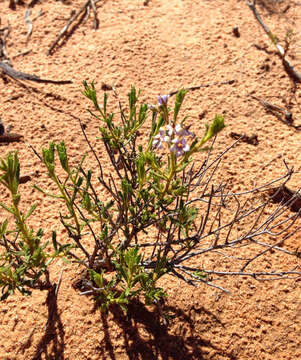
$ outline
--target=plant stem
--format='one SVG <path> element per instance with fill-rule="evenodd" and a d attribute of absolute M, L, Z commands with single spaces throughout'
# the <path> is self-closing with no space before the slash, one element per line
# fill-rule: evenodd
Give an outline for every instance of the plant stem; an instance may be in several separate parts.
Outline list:
<path fill-rule="evenodd" d="M 171 167 L 165 187 L 163 192 L 161 196 L 162 196 L 162 199 L 166 193 L 167 192 L 171 181 L 174 176 L 176 167 L 176 156 L 172 151 L 171 153 Z"/>
<path fill-rule="evenodd" d="M 32 238 L 23 219 L 19 209 L 17 205 L 13 204 L 14 213 L 16 220 L 16 221 L 25 241 L 29 248 L 31 255 L 34 253 L 35 249 L 34 243 Z"/>
<path fill-rule="evenodd" d="M 78 235 L 80 235 L 80 225 L 72 202 L 66 195 L 64 187 L 61 184 L 59 180 L 55 174 L 54 173 L 53 179 L 57 185 L 64 199 L 71 214 L 74 219 L 76 226 L 76 230 L 77 228 Z"/>

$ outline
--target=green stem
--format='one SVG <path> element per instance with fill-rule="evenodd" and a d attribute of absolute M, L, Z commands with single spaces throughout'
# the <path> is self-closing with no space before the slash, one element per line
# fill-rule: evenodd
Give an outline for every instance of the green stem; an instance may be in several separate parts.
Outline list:
<path fill-rule="evenodd" d="M 27 227 L 23 220 L 22 216 L 19 209 L 17 205 L 13 204 L 14 214 L 17 221 L 17 223 L 23 236 L 23 238 L 28 246 L 30 250 L 31 255 L 34 253 L 35 249 L 34 243 L 32 238 L 29 232 L 28 231 Z"/>
<path fill-rule="evenodd" d="M 53 179 L 57 185 L 66 203 L 69 205 L 68 208 L 71 213 L 72 217 L 73 217 L 75 222 L 78 235 L 80 235 L 80 226 L 73 204 L 66 195 L 64 187 L 63 187 L 55 174 L 54 173 Z"/>
<path fill-rule="evenodd" d="M 171 156 L 171 167 L 166 183 L 165 187 L 161 196 L 162 196 L 162 199 L 168 190 L 169 188 L 169 186 L 174 176 L 176 167 L 176 156 L 172 151 Z"/>

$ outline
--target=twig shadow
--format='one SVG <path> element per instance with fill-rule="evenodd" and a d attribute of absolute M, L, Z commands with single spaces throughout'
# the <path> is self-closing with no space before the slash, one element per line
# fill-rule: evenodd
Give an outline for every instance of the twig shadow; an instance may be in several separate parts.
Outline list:
<path fill-rule="evenodd" d="M 45 333 L 41 339 L 37 346 L 37 350 L 31 360 L 40 360 L 43 354 L 43 359 L 50 360 L 64 360 L 64 341 L 65 333 L 63 325 L 58 312 L 57 303 L 57 297 L 55 293 L 55 287 L 48 291 L 46 302 L 48 309 L 48 318 L 46 326 Z"/>
<path fill-rule="evenodd" d="M 112 308 L 114 322 L 118 325 L 122 332 L 126 356 L 130 359 L 156 360 L 160 358 L 164 360 L 173 359 L 189 360 L 196 359 L 201 360 L 207 358 L 204 352 L 204 348 L 214 350 L 215 356 L 221 356 L 226 359 L 233 360 L 237 359 L 234 355 L 215 345 L 209 340 L 201 337 L 194 329 L 194 322 L 191 316 L 186 315 L 182 310 L 171 306 L 164 306 L 164 313 L 172 313 L 179 326 L 178 334 L 171 334 L 168 323 L 162 323 L 162 318 L 158 309 L 151 310 L 138 300 L 134 300 L 128 307 L 128 312 L 126 316 L 119 308 Z M 101 355 L 105 350 L 109 359 L 114 360 L 119 358 L 120 353 L 115 352 L 113 340 L 110 333 L 110 326 L 107 320 L 107 315 L 102 313 L 101 318 L 103 324 L 104 338 L 97 349 Z M 211 312 L 201 307 L 196 311 L 204 313 L 214 322 L 221 326 L 220 320 Z"/>

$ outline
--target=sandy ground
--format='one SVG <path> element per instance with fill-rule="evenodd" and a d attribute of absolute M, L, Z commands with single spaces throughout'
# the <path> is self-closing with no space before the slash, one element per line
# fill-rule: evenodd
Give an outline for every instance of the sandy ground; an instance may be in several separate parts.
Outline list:
<path fill-rule="evenodd" d="M 49 79 L 72 80 L 72 85 L 37 84 L 26 82 L 26 87 L 9 78 L 0 80 L 0 115 L 4 123 L 13 127 L 13 132 L 23 134 L 24 141 L 2 145 L 0 149 L 1 157 L 14 150 L 18 150 L 22 166 L 22 174 L 31 174 L 31 180 L 23 185 L 22 202 L 25 209 L 35 201 L 39 204 L 33 225 L 51 230 L 58 227 L 58 214 L 51 199 L 44 197 L 32 188 L 33 184 L 52 189 L 39 160 L 30 149 L 29 144 L 39 150 L 51 140 L 59 141 L 64 139 L 73 160 L 78 161 L 82 152 L 88 150 L 80 130 L 78 117 L 87 125 L 87 133 L 93 141 L 99 125 L 86 111 L 88 102 L 81 94 L 83 80 L 94 81 L 100 94 L 102 83 L 116 86 L 121 99 L 125 100 L 131 84 L 142 90 L 141 100 L 154 104 L 157 96 L 179 88 L 230 80 L 236 80 L 232 85 L 211 86 L 189 93 L 184 107 L 191 115 L 192 130 L 201 135 L 205 124 L 217 113 L 225 115 L 227 127 L 219 136 L 215 145 L 216 154 L 220 152 L 232 143 L 231 132 L 258 136 L 258 145 L 243 143 L 234 147 L 224 160 L 220 172 L 221 179 L 229 180 L 233 190 L 244 190 L 272 180 L 285 172 L 282 157 L 297 173 L 301 167 L 301 132 L 281 122 L 248 95 L 252 94 L 292 111 L 295 125 L 301 125 L 300 86 L 294 84 L 284 70 L 281 62 L 269 40 L 254 18 L 250 10 L 243 0 L 151 0 L 144 4 L 142 0 L 103 0 L 98 3 L 99 30 L 94 31 L 92 13 L 85 23 L 74 29 L 71 35 L 50 57 L 46 52 L 66 22 L 72 9 L 79 9 L 85 1 L 38 1 L 32 9 L 32 19 L 42 10 L 44 14 L 36 19 L 30 40 L 26 43 L 27 29 L 24 20 L 26 4 L 16 6 L 16 10 L 8 9 L 8 0 L 0 0 L 1 27 L 11 24 L 11 32 L 7 40 L 7 50 L 15 69 Z M 137 302 L 130 307 L 128 320 L 120 314 L 102 315 L 94 306 L 92 299 L 80 295 L 70 286 L 81 270 L 57 261 L 51 270 L 53 280 L 57 282 L 62 266 L 65 270 L 56 305 L 51 307 L 46 292 L 34 291 L 32 297 L 13 296 L 0 304 L 0 359 L 63 359 L 67 360 L 106 359 L 243 359 L 301 359 L 301 300 L 300 281 L 292 280 L 258 282 L 254 279 L 233 277 L 218 282 L 232 291 L 231 296 L 204 285 L 194 288 L 180 281 L 166 277 L 162 282 L 169 294 L 165 309 L 175 316 L 166 327 L 161 323 L 152 307 L 145 307 Z M 301 27 L 301 7 L 298 1 L 260 0 L 258 9 L 271 29 L 283 40 L 288 29 L 292 28 L 295 33 L 290 52 L 292 63 L 301 71 L 300 37 Z M 300 260 L 275 252 L 257 263 L 255 269 L 289 269 L 300 266 Z M 286 248 L 293 250 L 301 245 L 299 230 L 285 242 Z M 298 172 L 288 184 L 293 190 L 301 185 Z M 219 266 L 221 257 L 217 254 L 208 258 L 208 263 Z M 240 38 L 233 34 L 233 26 L 238 26 Z M 249 251 L 242 247 L 240 256 L 247 256 Z M 26 50 L 32 50 L 26 55 L 13 57 Z M 60 230 L 62 242 L 67 234 Z M 47 326 L 50 308 L 52 321 Z"/>

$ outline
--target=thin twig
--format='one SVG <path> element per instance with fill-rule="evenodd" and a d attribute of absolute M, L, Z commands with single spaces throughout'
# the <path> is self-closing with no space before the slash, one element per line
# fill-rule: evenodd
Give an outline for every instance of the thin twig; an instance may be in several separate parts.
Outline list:
<path fill-rule="evenodd" d="M 26 40 L 26 44 L 28 43 L 32 34 L 33 28 L 33 22 L 41 16 L 43 15 L 43 11 L 41 9 L 39 12 L 36 17 L 31 20 L 30 18 L 31 12 L 30 7 L 28 6 L 25 12 L 25 22 L 27 26 L 27 33 Z"/>
<path fill-rule="evenodd" d="M 94 13 L 94 27 L 98 26 L 98 22 L 96 10 L 96 6 L 95 5 L 101 0 L 87 0 L 84 4 L 78 11 L 74 10 L 71 11 L 70 17 L 65 26 L 64 26 L 55 40 L 51 45 L 47 53 L 47 55 L 51 55 L 52 54 L 54 49 L 62 38 L 68 36 L 68 31 L 70 27 L 79 17 L 84 11 L 87 12 L 87 7 L 88 9 L 91 5 Z"/>
<path fill-rule="evenodd" d="M 247 260 L 243 266 L 242 265 L 241 271 L 244 271 L 249 264 L 257 259 L 261 256 L 270 251 L 278 245 L 282 244 L 283 242 L 282 238 L 281 240 L 277 242 L 277 243 L 273 245 L 269 248 L 266 249 L 261 252 L 260 252 L 257 254 L 251 259 Z"/>
<path fill-rule="evenodd" d="M 13 60 L 17 58 L 18 57 L 27 55 L 32 52 L 32 49 L 27 49 L 29 50 L 26 50 L 17 54 L 13 56 L 12 57 Z"/>
<path fill-rule="evenodd" d="M 293 270 L 289 271 L 263 272 L 255 272 L 233 271 L 220 271 L 201 269 L 186 266 L 180 265 L 174 265 L 175 268 L 182 270 L 191 271 L 195 272 L 196 271 L 200 271 L 209 275 L 230 276 L 247 276 L 252 277 L 257 280 L 268 280 L 270 279 L 260 278 L 260 276 L 268 276 L 280 278 L 284 278 L 288 275 L 295 275 L 294 279 L 300 278 L 301 276 L 301 271 L 297 271 Z"/>
<path fill-rule="evenodd" d="M 33 26 L 32 22 L 30 18 L 31 12 L 30 8 L 27 8 L 25 12 L 25 22 L 27 26 L 27 30 L 26 43 L 27 44 L 32 34 Z"/>
<path fill-rule="evenodd" d="M 97 11 L 95 3 L 95 0 L 90 0 L 91 5 L 94 17 L 93 22 L 93 26 L 94 30 L 97 30 L 99 26 L 99 21 L 97 15 Z"/>
<path fill-rule="evenodd" d="M 289 61 L 286 56 L 286 52 L 283 47 L 282 47 L 278 41 L 277 36 L 274 35 L 266 24 L 264 23 L 255 6 L 255 1 L 253 0 L 254 1 L 245 0 L 247 4 L 253 13 L 254 16 L 270 39 L 275 46 L 282 61 L 285 69 L 289 76 L 296 82 L 301 82 L 301 73 L 299 73 Z"/>
<path fill-rule="evenodd" d="M 61 85 L 67 84 L 71 84 L 73 82 L 70 80 L 60 80 L 42 79 L 39 77 L 35 75 L 29 74 L 22 72 L 16 70 L 9 65 L 4 62 L 0 62 L 0 67 L 4 72 L 6 74 L 12 78 L 16 80 L 16 79 L 25 80 L 41 83 L 51 83 Z"/>
<path fill-rule="evenodd" d="M 188 275 L 194 279 L 194 281 L 201 282 L 212 287 L 213 287 L 226 293 L 229 295 L 231 295 L 231 292 L 228 290 L 212 282 L 201 278 L 192 273 L 187 271 L 184 267 L 179 267 L 180 270 Z"/>
<path fill-rule="evenodd" d="M 262 246 L 270 248 L 275 248 L 273 249 L 281 252 L 283 252 L 289 255 L 296 256 L 296 253 L 294 252 L 292 252 L 288 250 L 281 247 L 276 246 L 265 243 L 261 241 L 259 241 L 253 238 L 250 239 L 250 240 L 255 243 Z"/>
<path fill-rule="evenodd" d="M 64 268 L 63 267 L 60 273 L 58 281 L 56 285 L 55 292 L 55 296 L 56 298 L 61 284 Z"/>
<path fill-rule="evenodd" d="M 73 10 L 71 11 L 69 20 L 68 20 L 66 24 L 62 29 L 57 37 L 48 50 L 47 55 L 51 55 L 54 49 L 58 43 L 65 35 L 72 23 L 72 22 L 76 20 L 77 18 L 89 3 L 91 1 L 89 0 L 85 4 L 77 14 L 75 10 Z"/>
<path fill-rule="evenodd" d="M 295 128 L 297 130 L 301 130 L 301 125 L 297 126 L 293 124 L 293 120 L 292 113 L 276 105 L 270 103 L 255 96 L 251 95 L 250 95 L 252 98 L 260 102 L 260 103 L 264 108 L 266 111 L 272 114 L 276 117 L 281 121 L 291 127 Z M 284 115 L 284 120 L 282 117 L 279 113 L 280 113 Z"/>
<path fill-rule="evenodd" d="M 10 34 L 11 28 L 10 24 L 8 24 L 3 30 L 3 35 L 1 39 L 0 37 L 0 59 L 4 59 L 8 61 L 9 63 L 10 59 L 6 49 L 6 40 L 9 34 Z"/>

